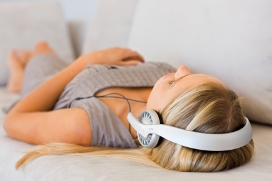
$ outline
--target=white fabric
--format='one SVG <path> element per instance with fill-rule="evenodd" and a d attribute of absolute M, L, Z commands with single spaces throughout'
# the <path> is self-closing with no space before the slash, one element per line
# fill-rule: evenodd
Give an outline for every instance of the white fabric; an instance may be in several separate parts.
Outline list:
<path fill-rule="evenodd" d="M 87 32 L 82 54 L 85 54 L 93 51 L 116 46 L 122 47 L 127 46 L 131 25 L 133 18 L 135 8 L 138 0 L 116 0 L 112 1 L 106 0 L 100 0 L 97 4 L 94 14 L 91 19 L 89 25 Z"/>
<path fill-rule="evenodd" d="M 183 64 L 187 65 L 194 73 L 206 73 L 216 77 L 225 83 L 236 92 L 243 97 L 243 107 L 247 116 L 253 121 L 272 124 L 272 16 L 272 1 L 268 0 L 211 0 L 207 1 L 197 0 L 170 0 L 166 1 L 148 0 L 140 0 L 136 10 L 128 45 L 129 47 L 138 51 L 143 54 L 147 61 L 162 61 L 170 63 L 175 66 Z"/>
<path fill-rule="evenodd" d="M 26 49 L 33 49 L 35 44 L 40 41 L 46 40 L 49 44 L 59 55 L 62 58 L 67 62 L 71 62 L 74 58 L 73 52 L 70 41 L 68 30 L 61 11 L 59 4 L 56 2 L 6 2 L 0 4 L 0 73 L 0 85 L 4 85 L 6 83 L 9 73 L 6 62 L 6 59 L 11 48 Z"/>
<path fill-rule="evenodd" d="M 11 139 L 7 136 L 2 126 L 5 116 L 2 111 L 0 113 L 0 180 L 3 181 L 58 181 L 62 180 L 69 181 L 81 180 L 118 181 L 125 181 L 129 180 L 134 181 L 145 180 L 168 181 L 168 180 L 177 181 L 184 180 L 197 181 L 201 180 L 206 181 L 216 180 L 225 181 L 233 180 L 231 181 L 252 180 L 269 181 L 272 177 L 272 146 L 270 138 L 272 138 L 272 127 L 263 125 L 253 124 L 253 138 L 255 142 L 255 156 L 250 162 L 238 168 L 223 172 L 211 173 L 182 173 L 148 166 L 141 164 L 112 158 L 88 156 L 74 156 L 70 155 L 62 156 L 45 156 L 37 159 L 21 170 L 15 170 L 15 164 L 18 159 L 23 156 L 26 151 L 31 150 L 35 146 Z M 4 88 L 0 88 L 0 109 L 8 105 L 18 98 L 18 96 L 7 93 Z"/>
<path fill-rule="evenodd" d="M 270 30 L 271 21 L 266 20 L 259 15 L 255 15 L 250 18 L 245 18 L 238 23 L 230 20 L 235 20 L 234 16 L 238 11 L 245 16 L 249 15 L 249 11 L 244 11 L 251 7 L 251 12 L 256 12 L 256 7 L 259 13 L 268 17 L 272 17 L 269 4 L 264 7 L 263 3 L 267 1 L 260 0 L 255 6 L 251 4 L 258 1 L 236 1 L 230 0 L 228 4 L 225 4 L 225 11 L 219 4 L 227 1 L 220 0 L 216 1 L 197 1 L 193 0 L 189 1 L 178 0 L 158 1 L 149 0 L 145 2 L 142 0 L 137 13 L 141 9 L 142 13 L 146 13 L 150 10 L 148 16 L 143 16 L 141 22 L 137 14 L 135 21 L 136 25 L 140 28 L 144 28 L 147 33 L 143 38 L 138 36 L 144 45 L 136 41 L 135 37 L 140 29 L 136 30 L 134 25 L 129 45 L 133 46 L 149 60 L 168 61 L 174 65 L 179 65 L 181 60 L 191 67 L 195 72 L 200 71 L 209 73 L 209 65 L 215 71 L 215 67 L 219 67 L 215 75 L 218 75 L 226 69 L 235 74 L 233 76 L 230 72 L 229 76 L 240 79 L 249 72 L 240 69 L 240 61 L 236 61 L 237 68 L 227 64 L 230 60 L 234 65 L 235 61 L 231 59 L 244 47 L 239 45 L 245 45 L 246 34 L 240 33 L 240 39 L 236 41 L 237 45 L 229 42 L 234 41 L 233 39 L 228 39 L 229 34 L 236 31 L 240 28 L 244 26 L 243 23 L 258 20 L 260 24 L 259 28 L 264 27 L 264 32 L 255 31 L 256 35 L 251 38 L 267 36 Z M 0 114 L 0 181 L 56 181 L 63 180 L 72 181 L 76 180 L 125 181 L 129 180 L 134 181 L 145 180 L 168 181 L 166 180 L 177 181 L 183 180 L 200 181 L 211 181 L 215 180 L 226 181 L 256 180 L 265 181 L 270 181 L 272 177 L 272 146 L 270 138 L 272 138 L 272 127 L 263 125 L 253 124 L 253 138 L 255 142 L 255 156 L 250 162 L 238 168 L 223 172 L 211 173 L 182 173 L 156 168 L 122 160 L 101 157 L 79 156 L 48 156 L 39 158 L 22 170 L 17 171 L 14 166 L 17 160 L 22 156 L 24 152 L 33 148 L 35 146 L 11 139 L 7 136 L 2 126 L 5 116 L 1 111 Z M 96 39 L 94 34 L 94 42 L 89 41 L 90 49 L 86 48 L 87 52 L 97 49 L 104 48 L 107 46 L 126 46 L 127 40 L 121 36 L 121 32 L 128 38 L 130 32 L 129 27 L 132 22 L 133 14 L 125 18 L 125 14 L 117 12 L 121 17 L 113 17 L 117 20 L 126 19 L 127 24 L 126 31 L 116 31 L 119 27 L 114 27 L 114 23 L 107 28 L 106 23 L 102 26 L 108 30 L 101 29 L 102 36 L 99 36 L 100 30 L 95 30 L 99 38 Z M 272 62 L 260 56 L 259 60 L 267 60 L 265 66 L 261 67 L 259 62 L 247 61 L 245 67 L 254 74 L 259 75 L 263 73 L 266 79 L 258 82 L 255 82 L 256 86 L 252 88 L 252 94 L 255 94 L 257 88 L 263 91 L 263 85 L 267 85 L 266 90 L 271 90 L 271 84 L 266 84 L 263 82 L 268 82 L 267 70 L 271 70 L 270 63 Z M 228 34 L 220 34 L 216 31 L 223 30 L 222 26 L 212 26 L 213 34 L 203 27 L 187 29 L 186 26 L 196 26 L 196 22 L 199 17 L 198 13 L 202 13 L 203 17 L 203 26 L 207 23 L 211 25 L 212 20 L 204 20 L 211 13 L 209 9 L 215 6 L 219 9 L 213 21 L 215 25 L 221 22 L 229 23 L 233 22 L 236 28 L 226 28 Z M 12 103 L 18 96 L 6 93 L 3 87 L 0 90 L 0 109 Z M 271 56 L 271 44 L 265 44 L 265 37 L 262 42 L 261 39 L 255 40 L 251 46 L 260 45 L 264 53 Z M 249 53 L 256 53 L 257 56 L 261 48 L 252 49 L 248 48 L 243 50 L 244 54 L 240 55 L 244 63 Z M 187 23 L 181 28 L 176 29 L 173 25 L 182 26 L 176 23 L 185 18 L 189 15 L 193 21 Z M 100 14 L 97 18 L 107 14 L 114 15 L 114 11 L 109 10 L 110 6 L 96 13 Z M 2 29 L 2 21 L 4 18 L 1 13 L 8 11 L 1 9 L 4 5 L 0 3 L 0 32 Z M 224 58 L 225 62 L 219 62 L 209 63 L 210 59 L 214 56 L 218 57 L 218 61 Z M 259 99 L 270 100 L 265 90 Z M 226 52 L 221 51 L 220 41 L 227 43 L 224 47 Z M 0 63 L 0 78 L 2 81 L 2 69 L 3 61 L 1 58 Z M 257 79 L 243 77 L 243 80 L 250 83 L 251 80 L 256 81 Z M 118 38 L 112 38 L 115 34 L 107 34 L 113 28 Z M 249 29 L 258 30 L 258 26 L 249 25 Z M 228 8 L 231 12 L 227 17 L 223 16 Z M 202 7 L 206 7 L 206 14 L 200 11 Z M 105 5 L 115 2 L 103 0 Z M 100 40 L 104 41 L 102 45 L 95 46 Z M 205 6 L 209 2 L 213 2 L 213 6 Z M 192 11 L 193 7 L 198 8 L 199 12 Z M 260 111 L 256 116 L 260 116 L 265 113 Z M 145 10 L 142 3 L 148 3 Z M 240 4 L 239 8 L 229 6 Z M 240 76 L 236 74 L 238 70 L 242 72 Z M 67 39 L 57 40 L 66 43 Z M 133 6 L 128 5 L 131 11 L 134 9 Z M 227 66 L 223 71 L 221 64 Z M 52 24 L 51 28 L 55 29 L 56 24 Z M 110 17 L 104 19 L 110 23 Z M 155 30 L 150 30 L 150 26 L 154 26 Z M 0 39 L 0 48 L 2 48 L 2 39 Z M 120 1 L 116 1 L 118 5 L 122 6 Z M 203 67 L 203 70 L 198 70 L 197 67 Z M 138 3 L 130 1 L 134 6 Z M 155 9 L 151 11 L 149 7 L 154 7 Z M 180 43 L 181 39 L 187 43 Z M 253 105 L 263 104 L 257 102 Z M 163 9 L 161 3 L 165 3 Z M 53 13 L 53 7 L 49 12 Z M 171 29 L 165 29 L 167 25 Z M 195 38 L 191 32 L 195 32 Z M 192 60 L 204 60 L 195 62 Z M 121 42 L 117 43 L 120 37 Z M 152 21 L 147 21 L 150 17 Z M 104 36 L 109 38 L 104 40 Z M 201 28 L 205 32 L 200 31 Z M 229 56 L 229 60 L 225 58 Z M 247 87 L 239 81 L 243 86 Z M 181 7 L 180 2 L 183 3 Z M 189 4 L 193 2 L 196 4 Z"/>

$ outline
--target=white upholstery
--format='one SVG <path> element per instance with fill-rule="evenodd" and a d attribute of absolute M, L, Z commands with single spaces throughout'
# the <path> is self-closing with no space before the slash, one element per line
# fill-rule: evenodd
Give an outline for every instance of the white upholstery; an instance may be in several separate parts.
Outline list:
<path fill-rule="evenodd" d="M 85 42 L 83 48 L 83 54 L 88 53 L 93 51 L 110 47 L 114 47 L 116 46 L 123 47 L 127 47 L 128 41 L 130 34 L 130 30 L 133 19 L 134 13 L 138 0 L 116 0 L 112 1 L 104 0 L 100 0 L 98 3 L 93 16 L 90 20 L 91 20 L 87 32 Z"/>
<path fill-rule="evenodd" d="M 271 16 L 271 1 L 259 0 L 212 0 L 206 1 L 198 0 L 169 0 L 165 1 L 151 0 L 100 0 L 92 17 L 87 17 L 90 21 L 86 24 L 82 24 L 86 19 L 73 19 L 68 22 L 74 49 L 76 53 L 93 51 L 99 49 L 116 46 L 125 46 L 131 47 L 143 54 L 147 61 L 166 61 L 176 66 L 183 63 L 189 66 L 193 72 L 210 73 L 222 80 L 245 97 L 245 109 L 251 120 L 262 122 L 271 123 L 271 110 L 272 106 L 271 97 L 271 56 Z M 119 181 L 136 180 L 177 181 L 181 180 L 202 181 L 211 181 L 215 180 L 226 181 L 256 180 L 269 181 L 272 177 L 272 146 L 271 142 L 272 134 L 272 126 L 253 123 L 253 137 L 255 144 L 255 155 L 250 162 L 242 166 L 228 171 L 213 173 L 183 173 L 156 168 L 137 163 L 105 157 L 79 156 L 66 155 L 60 156 L 45 156 L 37 159 L 21 170 L 15 170 L 15 162 L 34 146 L 9 138 L 3 129 L 4 113 L 0 111 L 0 181 L 58 181 L 62 180 L 69 181 L 80 180 Z M 36 15 L 34 19 L 48 20 L 44 30 L 48 27 L 55 32 L 48 37 L 51 43 L 63 56 L 72 57 L 70 43 L 60 12 L 58 4 L 41 2 L 34 6 L 43 6 L 42 15 Z M 11 46 L 26 48 L 33 47 L 36 35 L 28 33 L 32 36 L 22 36 L 18 34 L 13 35 L 19 39 L 12 45 L 9 40 L 0 39 L 0 55 L 3 48 L 6 52 Z M 2 15 L 10 11 L 15 7 L 18 8 L 18 15 L 12 15 L 15 24 L 21 23 L 18 19 L 23 8 L 31 4 L 21 2 L 17 5 L 12 3 L 8 5 L 0 3 L 0 38 L 2 38 L 4 28 L 2 22 L 10 25 Z M 5 91 L 4 87 L 0 87 L 0 109 L 7 106 L 19 97 L 18 95 L 10 94 Z M 1 56 L 0 58 L 0 81 L 7 81 L 3 74 L 8 75 Z M 34 26 L 36 22 L 30 18 L 32 24 L 30 32 L 40 28 Z M 77 1 L 81 6 L 88 6 L 87 1 Z M 81 11 L 75 6 L 70 6 L 70 11 Z M 47 18 L 43 17 L 43 11 L 50 12 Z M 70 3 L 74 0 L 59 0 L 63 3 Z M 60 34 L 56 32 L 65 32 L 61 37 L 54 37 Z M 31 42 L 24 42 L 30 38 Z M 64 9 L 67 14 L 69 9 Z"/>
<path fill-rule="evenodd" d="M 1 24 L 0 33 L 0 85 L 4 85 L 6 82 L 9 74 L 6 62 L 7 57 L 9 52 L 11 48 L 24 49 L 33 49 L 35 44 L 40 41 L 46 40 L 56 51 L 65 61 L 70 62 L 74 59 L 74 53 L 71 44 L 69 36 L 67 27 L 65 22 L 63 16 L 59 3 L 52 1 L 48 2 L 8 2 L 10 3 L 5 2 L 0 4 L 0 26 Z"/>
<path fill-rule="evenodd" d="M 46 156 L 39 158 L 21 170 L 15 170 L 15 164 L 18 159 L 23 156 L 25 152 L 34 148 L 34 146 L 9 138 L 4 131 L 2 126 L 5 115 L 0 111 L 0 181 L 58 181 L 62 180 L 69 181 L 81 180 L 120 181 L 125 181 L 129 180 L 133 181 L 144 180 L 166 181 L 170 180 L 175 181 L 183 180 L 200 181 L 198 180 L 207 181 L 215 180 L 226 181 L 256 180 L 267 181 L 272 177 L 272 146 L 270 138 L 272 138 L 272 127 L 263 125 L 253 124 L 253 138 L 255 142 L 255 156 L 250 162 L 238 168 L 223 172 L 213 173 L 183 173 L 152 167 L 137 163 L 107 157 L 83 156 L 73 156 L 69 155 L 63 156 Z M 18 98 L 18 96 L 7 93 L 4 88 L 0 88 L 0 108 L 5 107 Z"/>
<path fill-rule="evenodd" d="M 140 0 L 135 13 L 130 35 L 128 46 L 138 51 L 143 54 L 147 61 L 160 61 L 167 62 L 175 66 L 183 64 L 187 65 L 194 73 L 206 73 L 215 76 L 226 84 L 243 98 L 243 107 L 246 114 L 251 121 L 261 122 L 268 124 L 272 124 L 272 40 L 272 1 L 268 0 L 251 1 L 245 0 L 212 0 L 208 1 L 196 0 L 172 0 L 166 1 L 148 0 L 150 1 Z"/>

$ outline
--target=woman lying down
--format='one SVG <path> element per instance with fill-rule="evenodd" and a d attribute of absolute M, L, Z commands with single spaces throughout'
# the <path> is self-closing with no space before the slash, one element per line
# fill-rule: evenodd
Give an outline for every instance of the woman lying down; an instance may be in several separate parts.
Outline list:
<path fill-rule="evenodd" d="M 22 99 L 13 106 L 8 112 L 3 126 L 11 138 L 33 144 L 42 145 L 27 153 L 17 164 L 17 168 L 30 161 L 40 156 L 52 154 L 70 154 L 105 155 L 120 158 L 125 154 L 127 160 L 178 171 L 208 172 L 225 170 L 237 167 L 249 161 L 252 157 L 254 148 L 250 124 L 241 109 L 240 100 L 234 92 L 216 78 L 205 74 L 191 74 L 188 68 L 182 65 L 177 70 L 165 63 L 152 62 L 144 63 L 143 57 L 138 53 L 129 49 L 119 48 L 111 48 L 94 52 L 80 57 L 69 65 L 60 60 L 57 54 L 44 42 L 39 42 L 32 51 L 24 51 L 12 50 L 8 60 L 11 74 L 7 87 L 8 92 L 21 92 Z"/>

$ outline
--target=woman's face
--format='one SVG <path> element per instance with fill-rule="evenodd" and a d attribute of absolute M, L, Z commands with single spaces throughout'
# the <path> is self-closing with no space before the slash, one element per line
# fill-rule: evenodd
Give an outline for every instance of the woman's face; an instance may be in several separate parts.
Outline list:
<path fill-rule="evenodd" d="M 178 97 L 178 96 L 191 87 L 198 84 L 210 82 L 216 82 L 214 83 L 224 84 L 217 79 L 209 75 L 203 74 L 191 74 L 190 71 L 187 66 L 182 65 L 178 68 L 176 72 L 170 73 L 164 76 L 158 80 L 154 86 L 148 99 L 146 108 L 148 109 L 152 109 L 156 111 L 160 112 L 172 101 Z"/>

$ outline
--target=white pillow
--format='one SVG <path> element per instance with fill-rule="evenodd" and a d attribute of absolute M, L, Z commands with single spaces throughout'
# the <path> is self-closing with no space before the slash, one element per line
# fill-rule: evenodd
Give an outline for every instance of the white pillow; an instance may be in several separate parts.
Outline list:
<path fill-rule="evenodd" d="M 133 19 L 135 8 L 139 0 L 116 0 L 112 1 L 108 0 L 99 0 L 95 9 L 94 14 L 90 20 L 89 25 L 84 43 L 82 54 L 85 54 L 93 51 L 110 47 L 114 47 L 117 46 L 122 47 L 127 46 L 130 30 Z"/>
<path fill-rule="evenodd" d="M 176 66 L 183 64 L 187 65 L 194 73 L 206 73 L 216 77 L 224 82 L 240 96 L 244 97 L 243 106 L 246 115 L 253 121 L 269 124 L 272 124 L 272 0 L 211 0 L 207 1 L 197 0 L 170 0 L 166 1 L 148 0 L 140 0 L 136 10 L 129 41 L 129 47 L 142 53 L 145 58 L 149 61 L 164 61 Z"/>
<path fill-rule="evenodd" d="M 9 71 L 6 63 L 6 59 L 11 48 L 26 49 L 33 49 L 35 44 L 40 41 L 47 41 L 52 48 L 58 53 L 61 58 L 70 63 L 74 58 L 73 51 L 71 45 L 67 28 L 61 11 L 60 6 L 57 2 L 7 2 L 3 3 L 3 1 L 0 5 L 0 85 L 4 85 L 7 81 Z"/>

